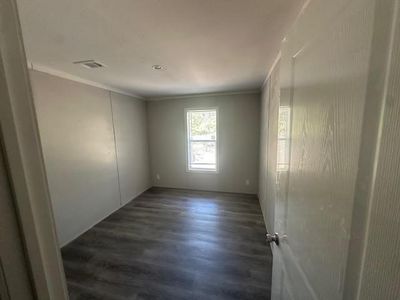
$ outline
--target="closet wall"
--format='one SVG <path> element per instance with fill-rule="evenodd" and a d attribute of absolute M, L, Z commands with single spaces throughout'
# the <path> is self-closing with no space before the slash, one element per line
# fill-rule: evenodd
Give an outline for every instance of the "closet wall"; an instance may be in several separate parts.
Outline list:
<path fill-rule="evenodd" d="M 30 72 L 38 121 L 50 191 L 60 244 L 64 245 L 78 236 L 116 210 L 150 187 L 146 110 L 144 101 L 73 81 L 64 79 L 36 71 Z"/>

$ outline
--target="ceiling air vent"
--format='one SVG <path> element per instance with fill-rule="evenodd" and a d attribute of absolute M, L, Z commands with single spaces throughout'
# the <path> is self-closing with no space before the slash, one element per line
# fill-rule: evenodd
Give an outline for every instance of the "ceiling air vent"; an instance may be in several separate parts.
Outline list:
<path fill-rule="evenodd" d="M 97 61 L 93 60 L 85 60 L 83 61 L 78 61 L 74 62 L 74 64 L 78 64 L 83 66 L 84 67 L 89 69 L 93 69 L 105 67 L 105 65 Z"/>

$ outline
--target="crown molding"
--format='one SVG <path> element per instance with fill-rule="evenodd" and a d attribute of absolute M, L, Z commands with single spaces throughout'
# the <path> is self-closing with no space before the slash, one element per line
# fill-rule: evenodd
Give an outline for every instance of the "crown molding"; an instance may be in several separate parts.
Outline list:
<path fill-rule="evenodd" d="M 132 97 L 141 100 L 145 100 L 145 98 L 125 91 L 120 89 L 114 88 L 110 86 L 89 80 L 87 80 L 77 76 L 61 71 L 28 61 L 28 68 L 32 70 L 37 71 L 65 79 L 81 83 L 87 85 L 103 89 L 114 92 Z"/>
<path fill-rule="evenodd" d="M 44 73 L 61 78 L 81 83 L 87 85 L 103 89 L 125 95 L 141 100 L 154 101 L 168 100 L 175 99 L 196 98 L 201 97 L 224 96 L 232 95 L 251 94 L 255 94 L 260 93 L 260 89 L 247 90 L 239 91 L 229 91 L 223 92 L 205 93 L 191 94 L 175 95 L 155 97 L 144 97 L 118 89 L 114 88 L 110 86 L 89 80 L 61 71 L 28 61 L 27 63 L 30 70 L 32 70 Z M 271 72 L 276 64 L 278 60 L 278 58 L 271 69 Z M 265 84 L 266 79 L 263 84 Z M 268 77 L 270 76 L 270 72 Z"/>
<path fill-rule="evenodd" d="M 165 96 L 157 97 L 149 97 L 145 100 L 152 101 L 171 100 L 176 99 L 197 98 L 202 97 L 223 96 L 233 95 L 250 94 L 259 94 L 261 90 L 258 89 L 254 90 L 234 91 L 207 93 L 190 94 L 178 95 Z"/>

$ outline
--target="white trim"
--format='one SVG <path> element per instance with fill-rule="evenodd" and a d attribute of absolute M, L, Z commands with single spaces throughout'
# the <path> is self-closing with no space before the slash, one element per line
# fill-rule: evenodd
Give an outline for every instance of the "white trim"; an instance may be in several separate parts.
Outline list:
<path fill-rule="evenodd" d="M 252 94 L 256 94 L 261 93 L 259 89 L 246 90 L 240 91 L 227 91 L 221 92 L 199 93 L 193 94 L 171 95 L 166 96 L 146 97 L 140 96 L 136 94 L 129 92 L 100 83 L 85 79 L 78 76 L 35 63 L 28 61 L 27 60 L 28 68 L 32 70 L 44 73 L 61 78 L 69 80 L 96 87 L 121 94 L 129 96 L 140 100 L 153 101 L 157 101 L 175 99 L 195 98 L 200 97 L 225 96 L 233 95 Z M 275 61 L 273 67 L 276 63 Z"/>
<path fill-rule="evenodd" d="M 391 26 L 390 30 L 389 49 L 387 56 L 383 88 L 382 104 L 378 113 L 380 117 L 379 120 L 376 144 L 376 149 L 373 162 L 373 166 L 370 184 L 370 192 L 368 196 L 366 210 L 367 212 L 365 226 L 365 231 L 362 242 L 363 243 L 363 247 L 361 255 L 361 264 L 359 272 L 359 277 L 356 296 L 359 300 L 362 290 L 363 279 L 364 275 L 368 248 L 368 239 L 370 235 L 370 231 L 372 215 L 372 209 L 376 190 L 375 190 L 378 167 L 382 142 L 382 138 L 384 126 L 385 113 L 387 109 L 389 83 L 392 67 L 393 51 L 394 51 L 396 35 L 396 25 L 399 17 L 400 5 L 398 0 L 394 4 Z"/>
<path fill-rule="evenodd" d="M 62 260 L 56 233 L 45 168 L 29 76 L 19 20 L 16 0 L 0 1 L 0 52 L 2 65 L 0 77 L 1 82 L 0 121 L 5 152 L 14 194 L 14 200 L 26 252 L 27 264 L 30 268 L 33 287 L 32 296 L 36 299 L 46 300 L 55 299 L 68 300 L 68 294 Z"/>
<path fill-rule="evenodd" d="M 185 133 L 185 154 L 186 160 L 185 158 L 186 166 L 186 172 L 191 173 L 215 174 L 218 174 L 220 170 L 219 163 L 219 111 L 218 107 L 203 107 L 199 108 L 185 108 L 184 111 Z M 203 169 L 190 169 L 189 164 L 189 156 L 190 154 L 188 148 L 189 150 L 189 135 L 188 124 L 187 113 L 190 111 L 208 111 L 211 110 L 215 110 L 216 112 L 216 131 L 217 129 L 216 136 L 216 142 L 215 140 L 216 146 L 216 168 L 211 170 Z"/>
<path fill-rule="evenodd" d="M 167 96 L 153 97 L 149 97 L 145 99 L 148 101 L 152 101 L 171 100 L 178 99 L 195 98 L 202 97 L 223 96 L 235 95 L 250 94 L 259 94 L 261 90 L 258 89 L 254 90 L 234 91 L 207 93 L 192 94 L 176 95 Z"/>
<path fill-rule="evenodd" d="M 145 98 L 132 93 L 103 84 L 89 80 L 61 71 L 56 70 L 52 68 L 48 67 L 28 61 L 28 65 L 29 69 L 47 74 L 65 79 L 77 82 L 91 86 L 96 87 L 110 91 L 125 95 L 141 100 L 145 100 Z"/>

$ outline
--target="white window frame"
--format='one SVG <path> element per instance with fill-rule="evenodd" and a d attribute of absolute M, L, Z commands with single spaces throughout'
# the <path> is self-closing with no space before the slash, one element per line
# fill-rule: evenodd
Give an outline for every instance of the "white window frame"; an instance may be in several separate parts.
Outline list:
<path fill-rule="evenodd" d="M 218 107 L 207 107 L 205 108 L 185 108 L 184 112 L 185 132 L 185 142 L 186 164 L 186 172 L 195 173 L 202 173 L 215 174 L 219 173 L 219 114 Z M 188 112 L 198 112 L 209 111 L 213 109 L 216 113 L 216 138 L 215 142 L 216 146 L 216 165 L 215 169 L 199 169 L 190 167 L 191 163 L 191 159 L 190 157 L 191 153 L 190 148 L 190 130 L 189 125 Z"/>

